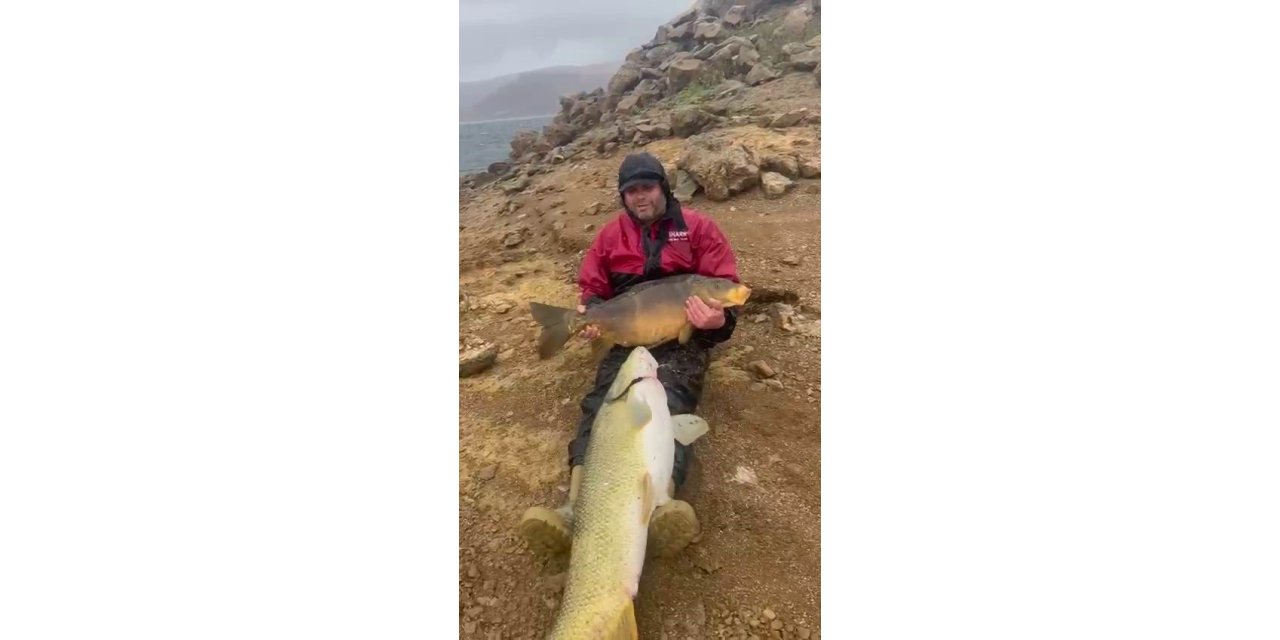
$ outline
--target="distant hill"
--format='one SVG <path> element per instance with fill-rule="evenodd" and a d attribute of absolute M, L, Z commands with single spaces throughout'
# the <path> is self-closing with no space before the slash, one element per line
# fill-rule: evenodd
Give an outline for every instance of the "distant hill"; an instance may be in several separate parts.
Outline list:
<path fill-rule="evenodd" d="M 603 63 L 598 65 L 549 67 L 486 80 L 460 83 L 460 121 L 469 122 L 556 114 L 560 108 L 559 100 L 561 96 L 603 87 L 617 70 L 621 63 Z"/>

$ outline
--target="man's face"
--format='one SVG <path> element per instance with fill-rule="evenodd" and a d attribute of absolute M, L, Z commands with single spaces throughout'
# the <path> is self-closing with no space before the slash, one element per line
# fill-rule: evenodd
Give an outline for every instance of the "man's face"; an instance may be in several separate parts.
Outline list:
<path fill-rule="evenodd" d="M 665 211 L 666 200 L 661 188 L 657 183 L 648 183 L 629 186 L 623 193 L 624 201 L 629 209 L 642 221 L 647 222 L 654 220 L 661 216 Z"/>

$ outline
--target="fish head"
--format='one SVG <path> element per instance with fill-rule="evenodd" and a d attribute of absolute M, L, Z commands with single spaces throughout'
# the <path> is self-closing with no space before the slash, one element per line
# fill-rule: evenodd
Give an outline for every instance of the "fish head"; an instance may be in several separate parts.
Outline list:
<path fill-rule="evenodd" d="M 751 290 L 744 285 L 725 278 L 702 278 L 695 284 L 695 292 L 701 297 L 713 299 L 727 306 L 739 306 L 744 305 L 750 296 Z"/>
<path fill-rule="evenodd" d="M 658 363 L 651 353 L 645 347 L 635 347 L 619 369 L 607 396 L 610 400 L 615 399 L 625 394 L 635 382 L 652 379 L 657 382 Z"/>

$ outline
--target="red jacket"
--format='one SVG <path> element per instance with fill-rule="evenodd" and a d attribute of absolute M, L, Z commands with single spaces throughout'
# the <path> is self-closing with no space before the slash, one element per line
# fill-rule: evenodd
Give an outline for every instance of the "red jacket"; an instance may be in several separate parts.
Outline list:
<path fill-rule="evenodd" d="M 694 273 L 707 276 L 725 278 L 740 282 L 735 259 L 727 239 L 712 219 L 701 213 L 670 200 L 668 214 L 649 226 L 648 233 L 631 214 L 624 210 L 602 227 L 584 256 L 579 276 L 580 302 L 588 305 L 611 298 L 642 282 L 673 275 Z M 726 309 L 726 325 L 719 330 L 694 332 L 704 344 L 714 344 L 730 338 L 736 324 L 736 309 Z"/>

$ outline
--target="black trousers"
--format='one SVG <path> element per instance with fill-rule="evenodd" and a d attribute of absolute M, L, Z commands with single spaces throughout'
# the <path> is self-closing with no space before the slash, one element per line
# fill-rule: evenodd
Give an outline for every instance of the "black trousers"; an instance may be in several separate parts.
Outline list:
<path fill-rule="evenodd" d="M 684 345 L 672 341 L 649 350 L 659 364 L 658 377 L 666 391 L 668 407 L 672 415 L 694 413 L 701 395 L 710 357 L 708 349 L 692 341 Z M 606 395 L 620 368 L 633 349 L 626 347 L 614 347 L 599 364 L 593 390 L 586 395 L 580 404 L 583 414 L 575 439 L 569 444 L 570 466 L 581 465 L 584 461 L 593 423 Z M 677 489 L 684 484 L 692 457 L 691 448 L 676 441 L 673 477 Z"/>

